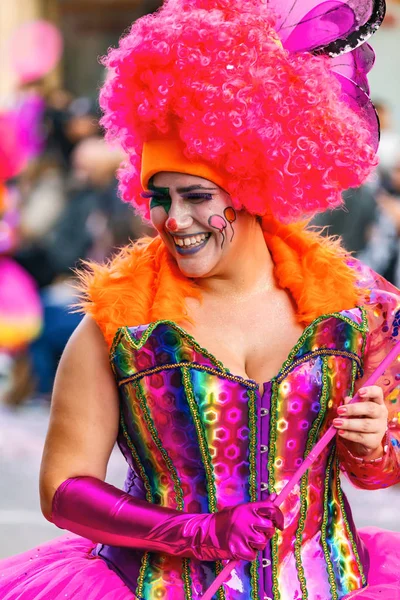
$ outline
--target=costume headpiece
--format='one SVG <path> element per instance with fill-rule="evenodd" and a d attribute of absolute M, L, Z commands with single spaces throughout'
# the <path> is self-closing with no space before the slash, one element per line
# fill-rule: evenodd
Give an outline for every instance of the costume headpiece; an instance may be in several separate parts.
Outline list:
<path fill-rule="evenodd" d="M 162 138 L 158 138 L 145 142 L 143 146 L 141 168 L 141 184 L 144 189 L 148 189 L 148 184 L 151 178 L 160 171 L 169 172 L 185 173 L 201 177 L 213 182 L 223 189 L 227 189 L 229 185 L 227 176 L 217 169 L 210 164 L 203 161 L 196 161 L 185 156 L 185 147 L 179 139 Z"/>
<path fill-rule="evenodd" d="M 105 61 L 111 72 L 101 94 L 101 104 L 104 111 L 103 123 L 109 138 L 118 140 L 128 155 L 127 163 L 119 173 L 122 199 L 133 204 L 146 216 L 150 216 L 147 200 L 140 197 L 140 177 L 143 151 L 157 146 L 164 158 L 168 157 L 167 147 L 174 139 L 181 148 L 182 164 L 203 165 L 222 182 L 235 207 L 260 215 L 271 213 L 279 219 L 296 219 L 340 204 L 342 190 L 362 184 L 376 163 L 375 153 L 379 136 L 377 117 L 370 100 L 366 76 L 374 61 L 373 51 L 365 41 L 381 24 L 385 7 L 382 0 L 167 0 L 162 9 L 137 21 L 116 50 L 111 50 Z M 165 169 L 168 161 L 152 165 L 147 162 L 142 181 L 148 182 L 149 174 Z M 179 169 L 179 160 L 176 154 L 175 169 Z"/>

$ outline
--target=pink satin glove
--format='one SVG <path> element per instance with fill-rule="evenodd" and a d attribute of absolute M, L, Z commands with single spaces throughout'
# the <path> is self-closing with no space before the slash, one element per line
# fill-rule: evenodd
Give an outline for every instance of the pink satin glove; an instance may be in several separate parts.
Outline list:
<path fill-rule="evenodd" d="M 145 501 L 134 498 L 128 494 L 100 480 L 90 477 L 71 478 L 62 483 L 55 493 L 52 510 L 52 522 L 57 526 L 100 543 L 145 550 L 208 561 L 223 559 L 235 559 L 254 560 L 258 550 L 262 550 L 273 535 L 276 527 L 283 528 L 283 514 L 271 501 L 243 504 L 211 514 L 192 514 L 157 506 Z"/>
<path fill-rule="evenodd" d="M 203 538 L 199 544 L 200 554 L 210 556 L 201 560 L 232 559 L 239 559 L 251 561 L 257 557 L 257 552 L 264 549 L 269 539 L 273 537 L 276 527 L 283 530 L 284 520 L 282 512 L 271 500 L 261 502 L 247 503 L 224 509 L 216 513 L 204 515 L 194 515 L 193 520 L 184 528 L 188 532 L 192 526 L 199 529 Z M 204 522 L 199 521 L 201 517 L 205 517 Z"/>

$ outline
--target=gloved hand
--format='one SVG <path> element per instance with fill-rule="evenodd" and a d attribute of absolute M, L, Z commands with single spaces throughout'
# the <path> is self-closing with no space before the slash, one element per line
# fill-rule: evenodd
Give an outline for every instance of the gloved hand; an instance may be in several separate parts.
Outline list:
<path fill-rule="evenodd" d="M 224 509 L 216 513 L 193 515 L 184 528 L 183 534 L 192 538 L 191 546 L 196 557 L 202 560 L 209 560 L 240 559 L 250 561 L 255 559 L 258 551 L 264 549 L 268 541 L 275 534 L 275 528 L 283 529 L 284 523 L 283 515 L 279 508 L 270 500 L 261 502 L 247 503 Z"/>
<path fill-rule="evenodd" d="M 258 550 L 262 550 L 273 533 L 275 527 L 283 528 L 283 514 L 271 501 L 244 504 L 222 510 L 217 513 L 193 514 L 162 507 L 134 498 L 128 494 L 102 481 L 92 477 L 79 477 L 65 480 L 57 490 L 53 499 L 52 522 L 61 528 L 66 529 L 100 543 L 133 548 L 208 561 L 223 559 L 235 559 L 254 560 Z"/>

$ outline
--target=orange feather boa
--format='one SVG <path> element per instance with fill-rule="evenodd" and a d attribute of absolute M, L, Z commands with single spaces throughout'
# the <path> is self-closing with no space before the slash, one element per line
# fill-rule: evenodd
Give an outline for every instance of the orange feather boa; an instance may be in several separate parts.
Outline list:
<path fill-rule="evenodd" d="M 190 297 L 201 298 L 201 292 L 195 282 L 183 276 L 160 237 L 143 239 L 122 249 L 115 257 L 106 264 L 86 263 L 86 268 L 78 272 L 81 300 L 78 305 L 79 310 L 91 315 L 100 327 L 109 346 L 120 326 L 135 326 L 165 319 L 180 323 L 191 320 L 187 312 L 185 298 Z M 262 222 L 265 239 L 275 265 L 275 276 L 279 286 L 288 290 L 295 302 L 298 320 L 305 326 L 321 315 L 355 307 L 359 300 L 360 293 L 356 287 L 356 273 L 345 263 L 348 256 L 336 240 L 325 238 L 313 231 L 308 230 L 305 223 L 285 225 L 266 217 Z"/>

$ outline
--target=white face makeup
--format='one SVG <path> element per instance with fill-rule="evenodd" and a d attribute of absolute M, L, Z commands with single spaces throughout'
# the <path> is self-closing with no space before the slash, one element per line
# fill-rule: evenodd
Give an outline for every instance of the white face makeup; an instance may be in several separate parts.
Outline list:
<path fill-rule="evenodd" d="M 238 233 L 241 227 L 241 213 L 235 211 L 231 204 L 230 196 L 214 183 L 197 176 L 168 172 L 160 172 L 153 177 L 148 191 L 142 195 L 149 198 L 151 219 L 153 224 L 176 261 L 182 273 L 189 277 L 206 277 L 219 272 L 227 262 L 232 251 L 239 242 Z"/>

